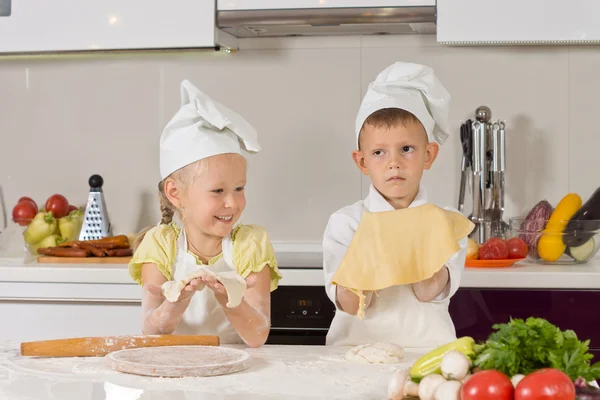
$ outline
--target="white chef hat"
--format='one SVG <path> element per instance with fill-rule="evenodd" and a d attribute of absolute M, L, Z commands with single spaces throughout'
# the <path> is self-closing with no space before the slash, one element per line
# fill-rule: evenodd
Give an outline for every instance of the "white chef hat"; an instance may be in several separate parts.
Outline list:
<path fill-rule="evenodd" d="M 183 80 L 181 84 L 181 107 L 164 129 L 160 141 L 160 172 L 163 180 L 177 170 L 196 161 L 212 156 L 222 154 L 234 153 L 243 155 L 242 151 L 250 153 L 255 153 L 261 150 L 258 140 L 256 130 L 241 116 L 219 103 L 213 100 L 187 80 Z"/>
<path fill-rule="evenodd" d="M 442 145 L 447 138 L 449 130 L 449 122 L 448 118 L 450 95 L 434 74 L 433 70 L 427 66 L 412 63 L 396 62 L 378 74 L 375 80 L 370 84 L 361 104 L 356 121 L 356 132 L 357 146 L 360 131 L 365 121 L 372 113 L 385 108 L 400 108 L 413 114 L 423 125 L 430 141 L 436 141 Z"/>

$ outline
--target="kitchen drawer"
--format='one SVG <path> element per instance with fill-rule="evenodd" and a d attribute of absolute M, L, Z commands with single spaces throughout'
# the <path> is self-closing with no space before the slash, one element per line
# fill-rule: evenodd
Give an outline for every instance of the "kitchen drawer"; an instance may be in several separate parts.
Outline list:
<path fill-rule="evenodd" d="M 459 290 L 451 300 L 449 310 L 457 331 L 457 336 L 471 336 L 477 341 L 484 341 L 492 331 L 492 324 L 509 322 L 510 317 L 525 319 L 530 316 L 543 318 L 556 325 L 562 330 L 571 329 L 583 340 L 590 339 L 590 351 L 597 361 L 600 357 L 600 315 L 597 308 L 600 303 L 600 290 L 527 290 L 505 289 L 484 289 L 466 288 Z"/>

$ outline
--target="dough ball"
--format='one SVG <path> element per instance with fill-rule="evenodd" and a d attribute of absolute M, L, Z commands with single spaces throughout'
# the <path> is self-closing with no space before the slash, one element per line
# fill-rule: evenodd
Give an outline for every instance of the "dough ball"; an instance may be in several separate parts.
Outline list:
<path fill-rule="evenodd" d="M 345 357 L 347 361 L 372 364 L 395 364 L 401 362 L 404 356 L 404 348 L 393 343 L 381 342 L 375 342 L 377 343 L 360 345 L 348 350 Z"/>

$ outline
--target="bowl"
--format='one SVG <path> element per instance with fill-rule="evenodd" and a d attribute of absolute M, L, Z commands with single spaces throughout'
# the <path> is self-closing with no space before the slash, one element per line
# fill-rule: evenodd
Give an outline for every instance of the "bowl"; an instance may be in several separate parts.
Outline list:
<path fill-rule="evenodd" d="M 512 237 L 517 237 L 525 241 L 529 247 L 528 260 L 538 263 L 554 265 L 575 264 L 585 264 L 595 256 L 600 248 L 600 220 L 576 220 L 562 221 L 536 220 L 528 220 L 524 217 L 510 218 L 509 228 Z"/>

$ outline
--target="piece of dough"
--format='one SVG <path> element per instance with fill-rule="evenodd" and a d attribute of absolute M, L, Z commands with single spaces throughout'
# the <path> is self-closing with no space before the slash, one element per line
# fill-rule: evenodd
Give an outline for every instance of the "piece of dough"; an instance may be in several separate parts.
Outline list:
<path fill-rule="evenodd" d="M 395 364 L 401 362 L 404 357 L 404 348 L 393 343 L 383 342 L 378 342 L 371 344 L 359 345 L 348 350 L 345 357 L 348 361 L 373 364 L 379 363 L 388 364 Z"/>
<path fill-rule="evenodd" d="M 246 288 L 246 281 L 236 272 L 227 268 L 225 262 L 222 258 L 214 264 L 210 266 L 199 266 L 198 270 L 189 275 L 186 279 L 178 281 L 168 281 L 163 283 L 160 290 L 167 300 L 171 302 L 177 301 L 183 289 L 194 279 L 201 278 L 207 276 L 212 276 L 223 285 L 227 293 L 228 299 L 226 306 L 231 309 L 240 305 L 245 294 Z M 201 284 L 197 289 L 199 291 L 204 289 L 205 285 Z"/>
<path fill-rule="evenodd" d="M 430 278 L 443 267 L 450 257 L 460 250 L 459 241 L 470 233 L 474 228 L 474 224 L 460 213 L 442 209 L 430 203 L 424 205 L 398 210 L 382 212 L 365 212 L 346 253 L 339 267 L 333 277 L 333 284 L 342 286 L 357 294 L 360 299 L 358 317 L 364 318 L 364 291 L 377 291 L 392 286 L 416 283 Z"/>

